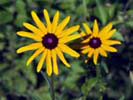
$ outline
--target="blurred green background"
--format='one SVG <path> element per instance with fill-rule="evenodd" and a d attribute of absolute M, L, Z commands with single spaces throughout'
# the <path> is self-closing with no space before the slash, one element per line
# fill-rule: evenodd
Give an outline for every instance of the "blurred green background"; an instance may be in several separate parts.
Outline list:
<path fill-rule="evenodd" d="M 99 27 L 101 28 L 110 22 L 113 22 L 114 26 L 118 31 L 112 38 L 122 41 L 122 46 L 116 46 L 118 53 L 109 53 L 107 58 L 99 57 L 99 66 L 97 70 L 91 59 L 88 64 L 84 64 L 85 57 L 81 57 L 78 59 L 72 58 L 67 55 L 65 55 L 67 59 L 72 66 L 72 69 L 67 69 L 63 64 L 59 62 L 59 67 L 60 71 L 59 76 L 54 76 L 55 88 L 56 96 L 56 100 L 133 100 L 133 38 L 133 0 L 0 0 L 0 100 L 51 100 L 47 83 L 41 74 L 36 73 L 36 67 L 39 57 L 28 67 L 26 65 L 26 61 L 30 56 L 34 52 L 29 52 L 21 54 L 16 54 L 16 49 L 32 42 L 30 39 L 22 38 L 16 35 L 16 32 L 20 30 L 27 30 L 23 27 L 22 23 L 26 21 L 27 22 L 34 24 L 30 14 L 32 10 L 36 11 L 39 17 L 44 21 L 43 13 L 43 9 L 46 8 L 52 18 L 57 10 L 61 11 L 60 12 L 60 21 L 70 14 L 71 20 L 68 26 L 79 24 L 81 25 L 81 30 L 83 30 L 82 22 L 86 22 L 92 27 L 94 19 L 98 19 Z M 43 69 L 44 73 L 46 71 Z"/>

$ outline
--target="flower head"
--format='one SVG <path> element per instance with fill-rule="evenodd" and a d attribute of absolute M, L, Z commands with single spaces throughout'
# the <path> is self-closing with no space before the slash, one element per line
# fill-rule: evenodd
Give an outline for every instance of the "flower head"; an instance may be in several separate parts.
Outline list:
<path fill-rule="evenodd" d="M 84 44 L 86 44 L 81 48 L 82 50 L 81 52 L 84 54 L 88 53 L 87 57 L 88 55 L 88 57 L 85 61 L 85 62 L 89 61 L 87 60 L 93 56 L 94 60 L 93 60 L 95 65 L 96 63 L 97 65 L 97 59 L 98 61 L 99 54 L 103 56 L 107 57 L 107 52 L 105 51 L 113 52 L 117 52 L 117 48 L 116 50 L 113 46 L 112 48 L 112 45 L 117 44 L 121 44 L 121 42 L 116 40 L 110 40 L 110 39 L 112 36 L 116 31 L 116 29 L 112 29 L 112 23 L 110 23 L 106 26 L 100 31 L 99 30 L 97 22 L 97 20 L 95 20 L 94 23 L 93 27 L 93 31 L 91 31 L 91 30 L 86 23 L 83 23 L 83 25 L 86 31 L 85 33 L 83 32 L 81 32 L 81 35 L 85 37 L 88 37 L 86 38 L 81 42 Z"/>
<path fill-rule="evenodd" d="M 38 18 L 37 14 L 33 11 L 31 13 L 33 19 L 37 27 L 34 26 L 28 23 L 24 23 L 23 25 L 32 32 L 28 32 L 22 31 L 17 32 L 17 35 L 28 38 L 30 38 L 36 41 L 36 42 L 20 48 L 17 51 L 17 53 L 21 53 L 32 50 L 36 50 L 34 54 L 27 60 L 27 65 L 29 65 L 38 55 L 42 54 L 42 55 L 39 62 L 37 66 L 37 72 L 40 72 L 42 68 L 44 62 L 46 59 L 46 70 L 48 75 L 50 76 L 52 73 L 53 70 L 54 74 L 58 75 L 58 70 L 57 59 L 57 55 L 63 63 L 68 67 L 70 67 L 70 66 L 64 57 L 63 52 L 68 54 L 74 57 L 79 57 L 80 55 L 76 52 L 67 46 L 66 43 L 67 43 L 73 40 L 80 38 L 81 35 L 80 34 L 76 34 L 72 35 L 72 33 L 77 31 L 78 30 L 80 26 L 79 25 L 70 27 L 70 28 L 64 30 L 64 28 L 68 23 L 70 19 L 70 16 L 66 17 L 58 26 L 59 14 L 59 12 L 57 11 L 54 17 L 52 23 L 50 20 L 48 13 L 46 9 L 44 9 L 44 16 L 46 21 L 46 25 Z"/>

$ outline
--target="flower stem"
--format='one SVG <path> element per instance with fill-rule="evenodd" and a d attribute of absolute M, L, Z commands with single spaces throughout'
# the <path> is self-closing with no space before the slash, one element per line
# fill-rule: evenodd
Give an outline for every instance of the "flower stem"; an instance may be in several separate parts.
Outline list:
<path fill-rule="evenodd" d="M 49 90 L 50 90 L 51 97 L 52 99 L 50 100 L 55 100 L 55 96 L 54 85 L 53 74 L 51 77 L 51 81 L 49 78 L 45 73 L 46 72 L 41 71 L 41 73 L 44 79 L 47 81 Z"/>
<path fill-rule="evenodd" d="M 53 74 L 51 77 L 51 94 L 52 100 L 55 100 L 55 94 L 54 89 L 54 85 Z"/>
<path fill-rule="evenodd" d="M 96 74 L 97 78 L 100 78 L 101 76 L 99 65 L 97 63 L 96 68 Z"/>

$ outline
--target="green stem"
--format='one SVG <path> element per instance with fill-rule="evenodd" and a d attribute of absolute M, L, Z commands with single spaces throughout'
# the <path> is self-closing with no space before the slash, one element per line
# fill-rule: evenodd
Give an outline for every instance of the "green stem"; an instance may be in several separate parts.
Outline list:
<path fill-rule="evenodd" d="M 52 100 L 55 100 L 55 94 L 54 89 L 54 85 L 53 74 L 51 77 L 51 94 Z"/>
<path fill-rule="evenodd" d="M 96 68 L 96 74 L 97 78 L 100 78 L 101 76 L 99 65 L 97 63 Z"/>
<path fill-rule="evenodd" d="M 51 81 L 46 74 L 42 71 L 41 72 L 41 73 L 43 77 L 47 82 L 48 84 L 48 88 L 49 88 L 52 100 L 55 100 L 55 96 L 54 85 L 53 74 L 51 77 Z"/>

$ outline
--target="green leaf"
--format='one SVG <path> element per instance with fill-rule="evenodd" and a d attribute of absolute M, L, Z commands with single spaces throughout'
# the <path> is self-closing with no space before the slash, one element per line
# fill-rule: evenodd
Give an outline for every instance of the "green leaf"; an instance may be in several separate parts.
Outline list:
<path fill-rule="evenodd" d="M 130 78 L 133 85 L 133 71 L 130 71 Z"/>
<path fill-rule="evenodd" d="M 12 21 L 13 19 L 13 17 L 11 13 L 7 11 L 0 11 L 0 24 L 5 24 Z"/>
<path fill-rule="evenodd" d="M 88 93 L 95 85 L 96 87 L 97 81 L 98 83 L 98 78 L 96 77 L 94 78 L 90 78 L 90 79 L 86 81 L 87 82 L 83 84 L 81 88 L 83 93 L 87 95 L 88 95 Z"/>
<path fill-rule="evenodd" d="M 22 23 L 26 21 L 28 18 L 27 14 L 26 13 L 26 6 L 23 0 L 17 0 L 16 3 L 16 9 L 18 14 L 16 20 L 16 25 L 18 26 L 22 26 Z"/>
<path fill-rule="evenodd" d="M 125 100 L 125 96 L 122 96 L 122 98 L 121 96 L 119 100 Z"/>
<path fill-rule="evenodd" d="M 0 4 L 5 4 L 10 2 L 10 0 L 0 0 Z"/>
<path fill-rule="evenodd" d="M 18 13 L 25 14 L 26 10 L 26 6 L 23 0 L 16 0 L 16 9 Z"/>
<path fill-rule="evenodd" d="M 115 12 L 116 4 L 112 4 L 111 6 L 106 9 L 107 10 L 108 10 L 109 17 L 111 20 L 114 16 Z"/>
<path fill-rule="evenodd" d="M 87 83 L 87 90 L 90 91 L 96 84 L 98 80 L 98 78 L 92 78 L 88 80 Z"/>
<path fill-rule="evenodd" d="M 23 78 L 18 76 L 18 77 L 15 78 L 14 83 L 14 88 L 16 91 L 16 92 L 20 93 L 24 93 L 26 91 L 27 85 L 27 80 L 26 82 L 24 78 L 23 80 Z"/>
<path fill-rule="evenodd" d="M 125 41 L 125 40 L 121 33 L 117 31 L 117 33 L 116 31 L 112 37 L 113 38 L 117 40 L 124 41 Z"/>
<path fill-rule="evenodd" d="M 103 68 L 106 73 L 109 73 L 108 67 L 106 63 L 102 61 L 101 63 L 101 67 L 103 67 Z"/>
<path fill-rule="evenodd" d="M 19 14 L 16 19 L 16 25 L 18 26 L 22 26 L 22 23 L 26 21 L 27 21 L 28 18 L 27 15 L 23 14 Z"/>
<path fill-rule="evenodd" d="M 102 23 L 104 26 L 107 22 L 107 13 L 104 7 L 100 2 L 100 0 L 96 0 L 97 8 L 98 11 L 96 15 L 98 16 L 96 17 L 99 17 L 102 22 Z"/>
<path fill-rule="evenodd" d="M 128 21 L 125 23 L 126 26 L 129 27 L 133 28 L 133 19 Z"/>

